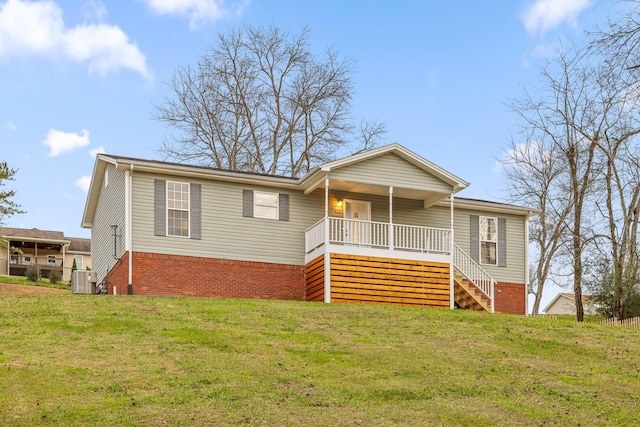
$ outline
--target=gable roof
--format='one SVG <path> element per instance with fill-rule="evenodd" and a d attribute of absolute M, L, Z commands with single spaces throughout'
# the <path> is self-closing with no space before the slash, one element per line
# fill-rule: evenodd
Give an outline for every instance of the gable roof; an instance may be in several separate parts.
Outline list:
<path fill-rule="evenodd" d="M 97 154 L 81 224 L 82 228 L 91 228 L 98 198 L 103 182 L 106 167 L 108 163 L 120 170 L 139 171 L 188 178 L 224 181 L 252 185 L 259 185 L 285 189 L 302 191 L 306 194 L 324 186 L 325 177 L 330 172 L 389 154 L 395 155 L 427 174 L 431 175 L 451 187 L 451 192 L 456 193 L 470 185 L 466 181 L 438 166 L 397 143 L 393 143 L 385 146 L 351 155 L 316 167 L 300 178 L 228 170 L 202 166 L 105 154 Z M 499 203 L 455 198 L 454 205 L 477 208 L 493 211 L 501 211 L 521 215 L 530 215 L 536 211 L 529 209 Z M 450 195 L 406 188 L 419 198 L 424 197 L 425 206 L 441 200 Z"/>
<path fill-rule="evenodd" d="M 467 187 L 469 183 L 411 151 L 396 142 L 388 145 L 374 149 L 365 151 L 324 164 L 313 169 L 299 181 L 307 194 L 319 186 L 327 173 L 337 169 L 390 153 L 394 154 L 427 173 L 432 175 L 453 187 L 455 193 Z"/>

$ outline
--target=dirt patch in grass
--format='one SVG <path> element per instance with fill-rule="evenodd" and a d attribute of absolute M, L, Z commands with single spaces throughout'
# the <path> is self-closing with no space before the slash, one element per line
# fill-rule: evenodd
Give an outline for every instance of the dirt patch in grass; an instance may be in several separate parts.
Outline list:
<path fill-rule="evenodd" d="M 16 284 L 0 283 L 0 296 L 7 295 L 33 295 L 56 294 L 62 294 L 69 293 L 69 290 L 58 289 L 38 286 L 22 285 Z"/>

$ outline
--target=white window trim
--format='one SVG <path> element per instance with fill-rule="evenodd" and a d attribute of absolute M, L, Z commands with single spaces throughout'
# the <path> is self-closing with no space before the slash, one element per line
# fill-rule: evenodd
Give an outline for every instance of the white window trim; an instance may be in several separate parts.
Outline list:
<path fill-rule="evenodd" d="M 480 265 L 495 266 L 499 266 L 499 259 L 498 261 L 499 253 L 498 246 L 499 242 L 498 218 L 496 217 L 483 216 L 479 216 L 478 233 L 478 242 L 479 246 L 478 250 Z M 484 240 L 482 237 L 482 228 L 483 218 L 493 220 L 495 224 L 495 246 L 496 248 L 495 259 L 495 263 L 485 263 L 482 254 L 482 243 L 485 242 L 494 242 L 494 241 L 490 240 Z"/>
<path fill-rule="evenodd" d="M 107 169 L 105 169 L 104 180 L 104 188 L 107 188 L 109 183 L 109 170 Z"/>
<path fill-rule="evenodd" d="M 274 220 L 279 220 L 280 209 L 279 200 L 280 202 L 280 197 L 279 193 L 274 192 L 262 191 L 254 190 L 253 198 L 253 202 L 254 206 L 253 205 L 254 218 L 258 218 Z M 272 209 L 273 205 L 259 205 L 256 200 L 258 199 L 257 194 L 269 195 L 270 196 L 275 196 L 276 203 L 275 208 L 276 206 L 276 216 L 274 217 L 262 215 L 258 215 L 257 212 L 256 206 L 266 206 Z"/>
<path fill-rule="evenodd" d="M 84 270 L 84 257 L 81 255 L 74 255 L 74 259 L 76 263 L 76 268 L 79 270 Z M 78 259 L 80 260 L 78 263 Z"/>
<path fill-rule="evenodd" d="M 190 183 L 186 182 L 176 181 L 166 181 L 165 186 L 165 220 L 166 224 L 165 229 L 165 235 L 169 237 L 189 239 L 191 232 L 191 194 Z M 185 184 L 187 185 L 188 203 L 187 214 L 188 220 L 187 235 L 185 236 L 169 234 L 169 183 L 184 185 Z M 177 211 L 178 209 L 172 209 Z M 180 211 L 184 211 L 181 208 Z"/>

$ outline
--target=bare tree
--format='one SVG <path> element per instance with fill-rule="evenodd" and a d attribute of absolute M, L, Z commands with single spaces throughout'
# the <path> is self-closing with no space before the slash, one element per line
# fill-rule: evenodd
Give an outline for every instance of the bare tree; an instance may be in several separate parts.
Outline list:
<path fill-rule="evenodd" d="M 522 126 L 528 137 L 536 138 L 538 142 L 529 141 L 528 149 L 535 155 L 523 158 L 531 165 L 523 169 L 510 169 L 515 174 L 521 173 L 519 181 L 512 176 L 509 181 L 512 195 L 527 197 L 531 204 L 542 211 L 539 221 L 533 223 L 532 239 L 538 246 L 540 257 L 536 263 L 541 273 L 536 277 L 539 289 L 543 287 L 554 255 L 564 247 L 570 256 L 576 307 L 577 321 L 583 321 L 582 291 L 583 251 L 592 238 L 585 224 L 586 214 L 589 208 L 588 199 L 593 189 L 593 180 L 597 146 L 605 130 L 607 109 L 600 104 L 600 90 L 596 73 L 579 50 L 560 50 L 557 58 L 542 70 L 541 98 L 535 100 L 527 94 L 522 100 L 513 102 L 512 107 L 521 120 Z"/>
<path fill-rule="evenodd" d="M 544 288 L 552 272 L 555 259 L 563 243 L 566 231 L 566 220 L 570 210 L 568 200 L 559 193 L 560 184 L 559 180 L 563 179 L 563 164 L 560 157 L 553 151 L 555 147 L 549 143 L 544 133 L 534 129 L 537 122 L 531 122 L 529 114 L 534 111 L 536 104 L 529 96 L 512 104 L 512 108 L 527 122 L 523 131 L 528 132 L 524 137 L 525 142 L 521 143 L 513 137 L 503 159 L 503 169 L 508 185 L 507 189 L 511 200 L 524 205 L 534 207 L 539 210 L 538 215 L 532 217 L 529 224 L 530 240 L 536 246 L 532 254 L 534 258 L 530 270 L 530 292 L 535 295 L 532 314 L 538 315 Z"/>
<path fill-rule="evenodd" d="M 239 30 L 219 35 L 215 43 L 206 54 L 201 56 L 194 67 L 179 67 L 169 85 L 175 96 L 156 108 L 156 118 L 175 128 L 178 132 L 172 139 L 165 141 L 161 150 L 167 158 L 226 169 L 293 176 L 298 176 L 316 165 L 333 159 L 338 151 L 348 146 L 354 127 L 350 120 L 350 105 L 353 89 L 351 78 L 352 66 L 350 61 L 340 59 L 335 51 L 328 49 L 320 60 L 308 50 L 309 32 L 306 28 L 297 36 L 272 27 L 265 29 L 247 26 Z M 384 126 L 364 127 L 364 147 L 369 146 L 385 133 Z"/>

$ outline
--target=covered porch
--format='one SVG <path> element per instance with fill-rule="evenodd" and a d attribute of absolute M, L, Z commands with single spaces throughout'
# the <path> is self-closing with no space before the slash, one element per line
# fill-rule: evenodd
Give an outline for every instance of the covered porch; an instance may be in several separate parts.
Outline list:
<path fill-rule="evenodd" d="M 449 308 L 464 308 L 493 311 L 493 280 L 454 243 L 454 193 L 467 186 L 465 182 L 421 158 L 416 160 L 406 153 L 384 153 L 379 156 L 371 156 L 358 163 L 357 155 L 346 162 L 336 162 L 324 166 L 305 190 L 305 194 L 323 192 L 325 214 L 305 230 L 306 300 L 313 301 L 359 303 L 381 303 Z"/>

